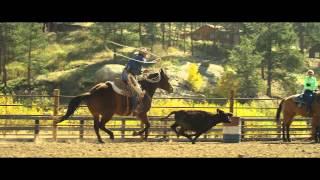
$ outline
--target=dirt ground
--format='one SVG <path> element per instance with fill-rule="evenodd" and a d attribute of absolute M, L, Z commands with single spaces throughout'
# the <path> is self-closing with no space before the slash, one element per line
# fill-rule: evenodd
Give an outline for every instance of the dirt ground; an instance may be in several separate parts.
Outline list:
<path fill-rule="evenodd" d="M 116 157 L 132 157 L 136 158 L 145 157 L 158 157 L 162 158 L 177 157 L 181 158 L 188 157 L 194 158 L 205 157 L 222 157 L 241 158 L 264 157 L 268 158 L 277 157 L 301 157 L 305 158 L 310 157 L 320 158 L 320 144 L 316 144 L 308 142 L 293 142 L 289 143 L 275 142 L 243 142 L 235 144 L 230 144 L 218 142 L 198 142 L 197 144 L 193 144 L 186 142 L 107 142 L 104 144 L 98 144 L 94 142 L 49 142 L 39 141 L 37 142 L 0 142 L 0 157 L 62 157 L 66 158 L 77 157 L 99 157 L 103 158 Z"/>

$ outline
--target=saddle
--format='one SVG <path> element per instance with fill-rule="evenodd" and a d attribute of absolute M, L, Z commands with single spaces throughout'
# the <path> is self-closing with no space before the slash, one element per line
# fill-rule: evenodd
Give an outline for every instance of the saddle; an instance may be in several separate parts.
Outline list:
<path fill-rule="evenodd" d="M 120 79 L 116 79 L 113 81 L 106 81 L 105 83 L 109 85 L 111 85 L 111 86 L 115 92 L 121 95 L 129 97 L 133 97 L 135 95 L 134 93 L 129 86 L 130 85 L 128 85 L 121 80 Z"/>
<path fill-rule="evenodd" d="M 294 101 L 298 106 L 298 107 L 302 107 L 302 106 L 306 105 L 305 98 L 304 100 L 303 94 L 304 93 L 295 95 L 295 98 L 293 99 Z M 314 97 L 313 97 L 315 101 L 316 96 L 315 98 L 316 94 L 314 94 Z"/>
<path fill-rule="evenodd" d="M 298 94 L 294 96 L 296 97 L 293 99 L 294 101 L 298 106 L 299 107 L 301 107 L 306 104 L 303 97 L 303 92 L 302 94 Z"/>

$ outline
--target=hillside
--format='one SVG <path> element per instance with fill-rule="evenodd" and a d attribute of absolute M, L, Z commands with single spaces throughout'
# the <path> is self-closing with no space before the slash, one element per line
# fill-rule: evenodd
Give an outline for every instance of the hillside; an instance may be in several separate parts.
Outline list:
<path fill-rule="evenodd" d="M 237 96 L 246 97 L 264 97 L 268 89 L 267 84 L 268 67 L 265 58 L 265 52 L 259 52 L 266 47 L 260 44 L 266 41 L 258 38 L 250 40 L 251 36 L 259 36 L 253 31 L 246 31 L 250 36 L 244 37 L 244 43 L 236 47 L 220 44 L 215 44 L 209 41 L 191 41 L 189 37 L 184 39 L 180 36 L 182 32 L 189 31 L 202 25 L 196 23 L 191 27 L 181 23 L 78 23 L 67 23 L 71 26 L 59 24 L 56 28 L 60 31 L 38 32 L 28 57 L 27 46 L 20 47 L 18 41 L 24 42 L 28 36 L 24 26 L 17 23 L 9 26 L 21 26 L 12 37 L 17 39 L 17 43 L 11 46 L 15 51 L 6 64 L 8 86 L 17 94 L 29 93 L 28 88 L 34 94 L 50 94 L 56 88 L 61 89 L 61 95 L 75 95 L 85 92 L 97 83 L 118 78 L 124 66 L 128 60 L 122 57 L 114 57 L 112 51 L 105 48 L 115 49 L 119 53 L 131 57 L 134 49 L 127 47 L 118 47 L 108 44 L 106 40 L 112 40 L 133 47 L 138 47 L 142 44 L 152 48 L 152 52 L 162 57 L 161 63 L 154 66 L 153 70 L 165 69 L 176 91 L 169 96 L 205 96 L 226 97 L 231 89 L 239 89 Z M 283 97 L 301 91 L 301 85 L 305 70 L 311 68 L 315 70 L 316 74 L 320 74 L 319 59 L 309 59 L 300 55 L 296 46 L 292 46 L 293 40 L 282 41 L 292 43 L 279 46 L 275 45 L 270 49 L 274 57 L 272 61 L 272 96 Z M 191 75 L 201 79 L 198 91 L 194 89 L 192 81 L 188 80 Z M 242 28 L 260 28 L 262 38 L 267 37 L 262 33 L 267 30 L 253 23 L 248 23 Z M 278 28 L 280 33 L 284 33 L 283 27 L 290 28 L 290 24 L 283 25 L 275 23 L 273 31 Z M 190 71 L 191 64 L 196 65 L 200 74 Z M 31 75 L 31 85 L 28 85 L 28 73 Z M 157 96 L 168 96 L 159 90 Z M 223 25 L 232 27 L 233 23 Z M 18 33 L 25 33 L 18 38 Z M 281 47 L 290 47 L 285 50 Z M 46 42 L 41 44 L 41 39 Z M 32 69 L 28 72 L 28 66 Z M 258 39 L 262 41 L 257 43 Z M 280 38 L 288 38 L 284 36 Z"/>
<path fill-rule="evenodd" d="M 38 66 L 43 66 L 42 72 L 34 77 L 33 86 L 34 93 L 46 91 L 50 93 L 56 88 L 61 89 L 61 94 L 68 95 L 76 95 L 86 91 L 98 82 L 102 82 L 106 80 L 112 80 L 119 77 L 122 70 L 128 59 L 120 57 L 114 59 L 112 52 L 100 47 L 88 38 L 90 33 L 86 30 L 77 30 L 69 33 L 48 33 L 49 43 L 45 50 L 36 49 L 32 52 L 39 55 L 37 63 Z M 213 85 L 216 80 L 215 76 L 219 77 L 223 71 L 222 66 L 208 63 L 208 60 L 204 61 L 199 58 L 193 57 L 188 53 L 184 53 L 180 50 L 175 48 L 170 48 L 166 51 L 161 50 L 160 45 L 154 45 L 154 53 L 158 54 L 163 57 L 161 63 L 151 68 L 154 70 L 164 68 L 172 80 L 172 84 L 175 88 L 175 93 L 170 96 L 197 95 L 190 88 L 186 88 L 185 84 L 188 74 L 186 73 L 190 62 L 196 63 L 201 66 L 200 71 L 205 78 L 210 81 L 209 85 Z M 26 79 L 20 77 L 26 73 L 22 63 L 13 62 L 8 65 L 9 77 L 13 78 L 7 82 L 11 85 L 17 94 L 24 94 L 26 87 Z M 133 49 L 127 48 L 117 49 L 118 52 L 128 56 L 132 56 Z M 217 73 L 214 69 L 218 69 Z"/>

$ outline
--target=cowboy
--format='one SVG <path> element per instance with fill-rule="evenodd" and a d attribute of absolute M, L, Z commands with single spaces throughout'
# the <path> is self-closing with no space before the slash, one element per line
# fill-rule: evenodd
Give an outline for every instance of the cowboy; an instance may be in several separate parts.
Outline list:
<path fill-rule="evenodd" d="M 138 52 L 135 52 L 136 56 L 128 62 L 123 71 L 122 74 L 121 78 L 129 87 L 132 90 L 136 93 L 132 98 L 133 103 L 136 107 L 134 111 L 135 113 L 139 113 L 143 108 L 143 103 L 140 103 L 137 106 L 136 96 L 137 94 L 139 101 L 140 102 L 141 102 L 145 94 L 145 91 L 142 91 L 141 87 L 136 78 L 136 76 L 141 75 L 142 73 L 141 69 L 143 64 L 147 63 L 147 59 L 148 51 L 146 48 L 140 48 Z M 153 62 L 148 62 L 148 64 L 152 63 Z M 143 71 L 147 73 L 147 70 Z"/>
<path fill-rule="evenodd" d="M 309 115 L 311 115 L 312 109 L 312 104 L 314 95 L 314 91 L 316 91 L 318 87 L 317 79 L 314 76 L 314 71 L 312 70 L 308 70 L 307 73 L 307 75 L 304 80 L 304 87 L 303 91 L 304 91 L 303 95 L 303 99 L 304 99 L 306 103 L 307 113 Z"/>

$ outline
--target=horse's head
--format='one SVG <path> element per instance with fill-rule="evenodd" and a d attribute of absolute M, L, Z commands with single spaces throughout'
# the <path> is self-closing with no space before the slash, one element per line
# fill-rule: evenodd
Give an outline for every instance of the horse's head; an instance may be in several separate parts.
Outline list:
<path fill-rule="evenodd" d="M 157 73 L 149 74 L 147 78 L 146 79 L 147 82 L 154 84 L 156 84 L 157 88 L 159 88 L 164 90 L 170 93 L 174 92 L 173 91 L 173 88 L 169 82 L 169 78 L 168 77 L 164 71 L 165 70 L 161 69 L 160 72 Z"/>
<path fill-rule="evenodd" d="M 169 80 L 168 76 L 166 74 L 162 68 L 160 71 L 160 73 L 161 79 L 159 83 L 159 88 L 164 90 L 170 93 L 174 92 L 173 91 L 173 88 L 170 83 Z"/>

